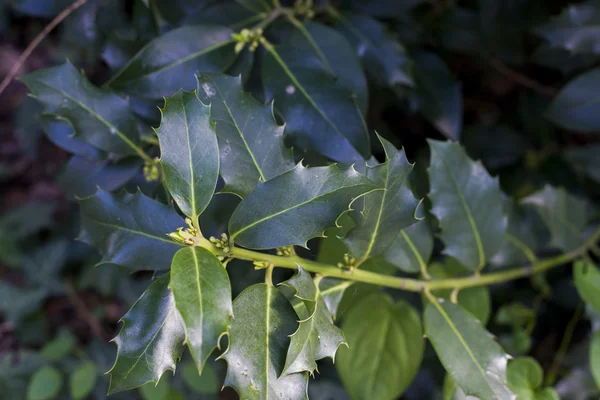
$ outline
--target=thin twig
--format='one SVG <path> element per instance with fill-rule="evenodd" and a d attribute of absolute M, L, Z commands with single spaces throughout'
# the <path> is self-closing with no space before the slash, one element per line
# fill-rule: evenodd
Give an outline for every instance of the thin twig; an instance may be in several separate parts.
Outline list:
<path fill-rule="evenodd" d="M 74 288 L 71 281 L 66 280 L 65 285 L 68 298 L 74 307 L 76 311 L 80 318 L 84 320 L 88 325 L 95 336 L 100 340 L 104 342 L 109 340 L 108 336 L 100 324 L 90 312 L 85 304 L 81 299 Z"/>
<path fill-rule="evenodd" d="M 572 340 L 573 334 L 578 323 L 583 315 L 584 307 L 582 302 L 580 302 L 573 316 L 566 327 L 563 337 L 558 350 L 556 354 L 551 368 L 546 376 L 545 382 L 545 386 L 553 386 L 560 368 L 562 362 Z"/>
<path fill-rule="evenodd" d="M 76 10 L 86 3 L 89 0 L 77 0 L 66 8 L 51 21 L 35 38 L 27 47 L 5 77 L 0 84 L 0 96 L 19 71 L 33 51 L 49 33 L 67 17 Z"/>
<path fill-rule="evenodd" d="M 531 89 L 545 96 L 552 97 L 556 96 L 558 92 L 555 88 L 544 85 L 516 71 L 509 67 L 497 58 L 490 58 L 489 61 L 490 65 L 498 71 L 511 79 L 515 82 L 523 86 Z"/>

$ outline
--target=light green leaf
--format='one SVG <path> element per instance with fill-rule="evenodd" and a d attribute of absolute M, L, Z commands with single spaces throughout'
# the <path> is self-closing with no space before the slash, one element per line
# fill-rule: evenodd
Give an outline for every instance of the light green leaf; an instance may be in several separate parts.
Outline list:
<path fill-rule="evenodd" d="M 432 202 L 432 212 L 440 222 L 442 231 L 441 237 L 445 245 L 444 253 L 455 258 L 470 270 L 481 270 L 488 260 L 500 249 L 507 225 L 507 219 L 504 214 L 501 194 L 498 179 L 492 178 L 480 163 L 470 160 L 461 146 L 457 143 L 429 140 L 431 151 L 431 165 L 429 171 L 431 190 L 429 196 Z"/>
<path fill-rule="evenodd" d="M 351 308 L 344 317 L 342 328 L 347 337 L 349 347 L 340 349 L 336 366 L 345 387 L 354 400 L 392 400 L 397 398 L 405 391 L 416 375 L 421 365 L 425 344 L 419 315 L 415 309 L 403 300 L 394 304 L 390 297 L 380 292 L 370 295 Z"/>
<path fill-rule="evenodd" d="M 600 313 L 600 269 L 595 265 L 582 260 L 579 260 L 575 262 L 573 273 L 575 286 L 581 298 L 593 308 L 596 312 Z"/>
<path fill-rule="evenodd" d="M 340 329 L 333 324 L 333 318 L 310 275 L 299 266 L 297 274 L 281 284 L 294 289 L 296 298 L 304 301 L 295 308 L 300 319 L 298 329 L 292 334 L 282 375 L 287 375 L 307 371 L 312 374 L 317 368 L 316 361 L 328 357 L 334 360 L 338 347 L 346 342 Z"/>
<path fill-rule="evenodd" d="M 208 205 L 214 193 L 218 179 L 219 167 L 218 145 L 214 127 L 210 119 L 210 107 L 203 105 L 194 92 L 185 92 L 180 90 L 172 97 L 165 99 L 165 107 L 161 110 L 162 114 L 161 126 L 156 130 L 159 139 L 161 152 L 161 163 L 163 168 L 165 183 L 171 195 L 183 213 L 192 219 L 196 223 L 198 217 Z"/>
<path fill-rule="evenodd" d="M 139 193 L 133 195 L 124 193 L 113 195 L 99 189 L 94 196 L 84 199 L 79 202 L 82 215 L 82 229 L 81 240 L 98 248 L 103 255 L 101 263 L 111 263 L 121 265 L 134 270 L 149 270 L 166 269 L 170 267 L 172 257 L 181 246 L 168 238 L 167 233 L 176 231 L 183 223 L 182 219 L 174 210 Z"/>
<path fill-rule="evenodd" d="M 416 209 L 419 204 L 408 186 L 408 179 L 413 167 L 408 161 L 403 150 L 399 151 L 388 141 L 378 136 L 386 155 L 386 161 L 372 168 L 367 166 L 367 177 L 385 190 L 374 191 L 364 196 L 364 207 L 358 217 L 357 226 L 348 233 L 344 240 L 353 256 L 365 259 L 383 253 L 400 233 L 403 229 L 418 221 L 415 217 Z"/>
<path fill-rule="evenodd" d="M 267 45 L 262 68 L 262 78 L 267 91 L 275 100 L 275 107 L 282 113 L 286 123 L 286 134 L 293 138 L 294 146 L 303 150 L 312 149 L 336 161 L 352 163 L 368 157 L 370 150 L 368 132 L 361 110 L 361 106 L 366 107 L 366 81 L 357 58 L 345 38 L 333 29 L 320 24 L 310 23 L 305 25 L 306 33 L 296 29 L 287 43 L 275 47 L 271 45 Z M 335 75 L 327 68 L 320 56 L 324 55 Z M 314 44 L 320 49 L 318 54 L 314 49 Z"/>
<path fill-rule="evenodd" d="M 278 290 L 267 284 L 256 284 L 244 290 L 234 301 L 233 308 L 235 317 L 232 321 L 229 334 L 229 347 L 222 357 L 227 361 L 228 369 L 225 385 L 234 388 L 242 398 L 250 400 L 279 398 L 307 400 L 307 373 L 300 373 L 281 376 L 287 351 L 290 341 L 289 337 L 296 329 L 298 325 L 295 311 L 284 296 Z"/>
<path fill-rule="evenodd" d="M 126 314 L 122 317 L 123 327 L 119 334 L 114 340 L 118 347 L 116 360 L 112 369 L 108 372 L 111 376 L 109 394 L 138 387 L 148 382 L 158 382 L 165 371 L 170 370 L 175 371 L 176 362 L 182 355 L 185 336 L 184 326 L 180 316 L 176 309 L 173 294 L 168 287 L 170 275 L 166 274 L 153 283 L 149 287 Z"/>
<path fill-rule="evenodd" d="M 395 266 L 400 270 L 407 273 L 417 273 L 426 269 L 433 251 L 434 240 L 428 220 L 423 219 L 401 230 L 400 233 L 384 253 L 384 257 L 386 261 Z"/>
<path fill-rule="evenodd" d="M 74 339 L 72 335 L 69 331 L 61 331 L 54 339 L 46 344 L 40 351 L 40 355 L 46 359 L 54 361 L 58 361 L 64 358 L 69 355 L 72 351 L 74 347 Z"/>
<path fill-rule="evenodd" d="M 139 136 L 135 120 L 129 109 L 128 102 L 124 99 L 106 90 L 97 88 L 90 83 L 71 63 L 67 62 L 63 65 L 34 72 L 21 78 L 33 94 L 45 107 L 45 113 L 54 114 L 68 121 L 73 126 L 76 136 L 102 150 L 122 156 L 135 153 L 132 147 L 138 144 Z"/>
<path fill-rule="evenodd" d="M 70 376 L 69 381 L 71 397 L 76 400 L 83 399 L 89 395 L 95 387 L 98 375 L 96 364 L 90 361 L 79 364 Z"/>
<path fill-rule="evenodd" d="M 550 231 L 551 237 L 550 245 L 564 251 L 569 251 L 575 249 L 584 242 L 584 232 L 586 227 L 592 216 L 592 211 L 590 206 L 586 201 L 568 193 L 564 188 L 555 188 L 546 184 L 544 189 L 523 199 L 523 203 L 533 205 L 540 215 Z"/>
<path fill-rule="evenodd" d="M 227 332 L 230 320 L 233 315 L 231 287 L 227 273 L 220 261 L 209 251 L 197 246 L 182 248 L 174 256 L 171 269 L 171 280 L 169 286 L 173 293 L 176 307 L 180 314 L 184 324 L 186 335 L 186 342 L 195 361 L 200 374 L 208 357 L 219 344 L 220 337 Z"/>
<path fill-rule="evenodd" d="M 322 235 L 325 229 L 334 225 L 337 219 L 356 198 L 378 188 L 375 184 L 352 168 L 342 170 L 337 166 L 306 168 L 300 162 L 294 169 L 258 185 L 257 189 L 243 200 L 233 213 L 229 225 L 231 237 L 238 245 L 255 249 L 266 249 L 292 245 L 305 246 L 309 239 Z M 320 215 L 317 220 L 314 215 Z"/>
<path fill-rule="evenodd" d="M 237 194 L 241 198 L 245 197 L 255 189 L 258 182 L 266 181 L 293 168 L 294 162 L 291 150 L 285 147 L 283 139 L 284 127 L 277 124 L 274 118 L 272 106 L 268 107 L 262 105 L 243 89 L 241 79 L 221 74 L 200 73 L 198 77 L 198 96 L 206 104 L 210 104 L 211 119 L 216 122 L 216 131 L 219 143 L 221 167 L 220 173 L 226 183 L 221 192 Z"/>
<path fill-rule="evenodd" d="M 232 32 L 229 28 L 213 25 L 188 25 L 171 31 L 161 36 L 149 43 L 143 48 L 106 84 L 110 87 L 133 96 L 155 99 L 167 96 L 172 96 L 177 90 L 181 89 L 189 91 L 194 89 L 196 85 L 195 75 L 196 71 L 209 72 L 225 71 L 235 60 L 234 43 L 231 37 Z"/>
<path fill-rule="evenodd" d="M 516 400 L 559 400 L 558 394 L 551 388 L 541 388 L 543 377 L 543 371 L 541 367 L 535 359 L 531 357 L 522 357 L 511 360 L 508 364 L 507 375 L 508 385 L 511 390 L 517 395 Z"/>
<path fill-rule="evenodd" d="M 596 331 L 592 337 L 589 350 L 590 366 L 591 372 L 597 387 L 600 387 L 600 331 Z"/>
<path fill-rule="evenodd" d="M 27 396 L 27 400 L 49 400 L 55 398 L 59 393 L 63 385 L 63 378 L 59 370 L 52 366 L 44 366 L 34 373 L 28 385 Z"/>
<path fill-rule="evenodd" d="M 599 183 L 600 183 L 600 157 L 597 156 L 600 154 L 600 145 L 587 145 L 584 147 L 579 147 L 566 150 L 563 154 L 563 157 L 577 169 L 582 171 L 592 179 Z"/>
<path fill-rule="evenodd" d="M 443 400 L 473 400 L 476 398 L 470 397 L 470 398 L 465 395 L 461 388 L 457 386 L 456 382 L 450 377 L 447 373 L 444 380 L 443 391 Z"/>
<path fill-rule="evenodd" d="M 600 113 L 597 112 L 597 101 L 594 94 L 600 92 L 600 68 L 594 68 L 583 73 L 572 80 L 564 87 L 554 99 L 546 112 L 546 115 L 548 119 L 566 129 L 584 132 L 600 132 Z"/>
<path fill-rule="evenodd" d="M 445 369 L 465 393 L 482 399 L 505 400 L 514 400 L 514 395 L 506 385 L 506 368 L 508 356 L 485 329 L 479 321 L 461 307 L 443 299 L 439 302 L 435 300 L 426 306 L 424 317 L 425 331 Z"/>

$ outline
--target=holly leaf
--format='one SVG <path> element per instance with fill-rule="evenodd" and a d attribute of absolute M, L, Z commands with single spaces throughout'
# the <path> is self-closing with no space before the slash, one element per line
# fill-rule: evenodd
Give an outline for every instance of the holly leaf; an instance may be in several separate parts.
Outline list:
<path fill-rule="evenodd" d="M 442 364 L 451 377 L 466 394 L 484 399 L 509 400 L 514 399 L 514 395 L 507 386 L 506 377 L 506 365 L 509 357 L 475 317 L 458 305 L 442 299 L 438 301 L 434 299 L 426 307 L 424 315 L 425 332 L 433 346 Z"/>
<path fill-rule="evenodd" d="M 131 389 L 138 387 L 148 382 L 158 383 L 163 373 L 167 370 L 175 371 L 177 361 L 182 355 L 185 336 L 183 323 L 176 309 L 173 294 L 168 287 L 169 281 L 169 275 L 165 274 L 150 285 L 128 312 L 122 318 L 123 326 L 119 334 L 114 340 L 118 347 L 115 364 L 109 372 L 110 376 L 110 383 L 109 394 Z"/>
<path fill-rule="evenodd" d="M 306 246 L 309 239 L 322 235 L 325 229 L 334 225 L 337 219 L 356 198 L 378 188 L 375 184 L 352 168 L 342 170 L 336 165 L 308 168 L 299 163 L 294 169 L 258 185 L 257 189 L 245 198 L 235 210 L 229 223 L 229 229 L 231 240 L 244 247 L 256 249 L 267 249 L 293 245 Z M 318 220 L 313 218 L 315 214 L 319 215 Z"/>
<path fill-rule="evenodd" d="M 569 130 L 574 130 L 586 133 L 591 132 L 595 133 L 600 132 L 600 115 L 597 111 L 597 101 L 594 96 L 600 89 L 600 68 L 594 68 L 583 73 L 572 80 L 564 87 L 554 99 L 546 111 L 546 115 L 548 119 L 562 127 Z"/>
<path fill-rule="evenodd" d="M 289 336 L 297 329 L 296 313 L 283 294 L 268 284 L 255 284 L 244 290 L 234 301 L 233 310 L 235 317 L 231 323 L 229 335 L 229 347 L 222 357 L 228 364 L 225 385 L 234 388 L 241 398 L 252 400 L 278 397 L 292 400 L 296 399 L 307 400 L 307 373 L 300 373 L 281 376 L 289 343 Z"/>
<path fill-rule="evenodd" d="M 571 54 L 578 53 L 585 53 L 600 54 L 600 2 L 597 0 L 591 0 L 581 4 L 573 4 L 564 9 L 561 14 L 555 17 L 549 22 L 535 29 L 534 32 L 545 39 L 555 48 L 560 48 L 568 50 Z"/>
<path fill-rule="evenodd" d="M 132 146 L 139 144 L 139 136 L 134 118 L 129 109 L 128 101 L 107 90 L 94 87 L 69 61 L 63 65 L 34 72 L 20 78 L 25 83 L 32 93 L 45 107 L 44 112 L 56 115 L 68 121 L 75 131 L 75 136 L 102 150 L 122 156 L 136 153 Z"/>
<path fill-rule="evenodd" d="M 165 107 L 161 110 L 162 114 L 161 126 L 156 130 L 159 139 L 161 152 L 161 162 L 163 169 L 166 187 L 182 212 L 196 222 L 199 216 L 208 205 L 215 191 L 219 172 L 219 165 L 218 146 L 214 126 L 210 119 L 210 107 L 203 105 L 194 92 L 185 92 L 180 90 L 172 97 L 165 99 Z"/>
<path fill-rule="evenodd" d="M 339 328 L 333 324 L 333 318 L 320 294 L 319 290 L 309 274 L 299 266 L 297 274 L 281 284 L 294 289 L 296 298 L 303 300 L 296 308 L 298 316 L 300 319 L 298 329 L 291 336 L 291 340 L 282 374 L 287 375 L 307 371 L 312 374 L 317 368 L 316 361 L 328 357 L 334 360 L 338 348 L 345 343 L 344 336 Z M 299 307 L 301 312 L 297 311 Z"/>
<path fill-rule="evenodd" d="M 596 155 L 600 154 L 600 145 L 589 145 L 582 147 L 569 149 L 564 152 L 563 157 L 577 169 L 582 171 L 593 180 L 600 183 L 600 158 Z"/>
<path fill-rule="evenodd" d="M 222 74 L 213 74 L 201 73 L 198 77 L 198 95 L 205 104 L 210 104 L 211 119 L 216 122 L 216 131 L 219 143 L 221 167 L 220 172 L 226 184 L 221 192 L 232 193 L 244 198 L 255 189 L 258 182 L 264 182 L 293 168 L 295 164 L 291 150 L 285 147 L 283 139 L 284 127 L 277 124 L 273 115 L 273 109 L 262 105 L 243 89 L 240 77 L 232 77 Z"/>
<path fill-rule="evenodd" d="M 432 212 L 440 222 L 442 232 L 441 237 L 445 245 L 444 253 L 455 258 L 471 270 L 481 270 L 488 260 L 500 249 L 507 225 L 507 219 L 504 214 L 502 199 L 498 179 L 490 176 L 480 162 L 475 162 L 469 159 L 462 147 L 457 143 L 429 140 L 431 151 L 431 165 L 429 171 L 431 190 L 429 196 L 432 202 Z"/>
<path fill-rule="evenodd" d="M 408 273 L 417 273 L 421 271 L 426 271 L 433 251 L 434 240 L 428 220 L 423 219 L 401 230 L 399 235 L 397 235 L 393 242 L 384 253 L 384 258 L 388 263 L 392 264 L 402 271 Z"/>
<path fill-rule="evenodd" d="M 106 85 L 116 90 L 121 91 L 133 96 L 155 99 L 172 95 L 180 89 L 188 91 L 193 90 L 196 85 L 195 75 L 196 71 L 211 72 L 224 71 L 235 61 L 234 42 L 231 37 L 232 32 L 229 28 L 213 25 L 188 25 L 171 31 L 155 39 L 142 48 Z"/>
<path fill-rule="evenodd" d="M 169 286 L 173 293 L 176 307 L 180 314 L 185 328 L 186 341 L 199 372 L 201 373 L 205 363 L 211 353 L 219 344 L 220 337 L 228 331 L 230 319 L 233 315 L 231 287 L 227 273 L 220 261 L 209 251 L 198 246 L 182 248 L 174 255 L 171 270 L 171 280 Z"/>
<path fill-rule="evenodd" d="M 133 194 L 122 193 L 114 195 L 99 189 L 95 195 L 79 201 L 82 217 L 82 227 L 81 240 L 98 248 L 103 255 L 101 263 L 114 263 L 135 270 L 151 270 L 168 269 L 171 264 L 172 257 L 181 246 L 168 238 L 167 233 L 176 231 L 182 224 L 182 219 L 175 211 L 168 206 L 155 201 L 139 193 Z"/>
<path fill-rule="evenodd" d="M 388 295 L 378 292 L 363 299 L 345 314 L 342 329 L 347 334 L 348 348 L 340 348 L 336 367 L 344 386 L 353 399 L 365 400 L 370 399 L 396 399 L 407 389 L 419 370 L 423 357 L 425 346 L 419 314 L 414 308 L 404 301 L 394 303 Z"/>
<path fill-rule="evenodd" d="M 277 46 L 267 45 L 262 68 L 262 77 L 267 93 L 275 98 L 275 106 L 282 114 L 286 123 L 286 133 L 291 136 L 295 147 L 302 149 L 314 149 L 323 155 L 340 162 L 352 163 L 368 157 L 370 149 L 368 133 L 361 110 L 361 102 L 366 103 L 366 99 L 357 101 L 354 96 L 363 96 L 366 92 L 366 82 L 358 61 L 352 49 L 344 37 L 333 29 L 319 24 L 311 23 L 305 26 L 305 33 L 295 29 L 288 43 Z M 335 61 L 331 56 L 326 59 L 335 75 L 324 64 L 320 55 L 336 54 Z M 321 52 L 313 51 L 315 43 Z"/>
<path fill-rule="evenodd" d="M 354 284 L 354 282 L 331 278 L 324 278 L 319 282 L 320 295 L 324 302 L 333 320 L 335 320 L 337 315 L 339 305 L 343 297 L 346 290 L 347 289 Z"/>
<path fill-rule="evenodd" d="M 544 189 L 523 199 L 523 203 L 533 205 L 550 231 L 551 239 L 550 245 L 566 252 L 574 249 L 581 245 L 584 241 L 584 235 L 585 229 L 592 216 L 592 211 L 590 206 L 586 201 L 568 193 L 564 188 L 555 188 L 546 184 Z"/>
<path fill-rule="evenodd" d="M 408 179 L 413 167 L 408 161 L 403 150 L 399 151 L 388 141 L 379 136 L 380 141 L 385 151 L 386 161 L 372 168 L 367 166 L 367 177 L 385 190 L 374 191 L 364 196 L 364 207 L 361 211 L 356 227 L 350 231 L 344 240 L 353 255 L 365 259 L 383 253 L 400 233 L 402 229 L 418 221 L 415 217 L 416 209 L 419 203 L 408 186 Z"/>

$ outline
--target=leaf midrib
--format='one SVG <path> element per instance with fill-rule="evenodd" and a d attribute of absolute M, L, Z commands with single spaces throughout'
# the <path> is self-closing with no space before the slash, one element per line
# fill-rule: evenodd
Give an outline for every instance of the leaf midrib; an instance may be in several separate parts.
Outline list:
<path fill-rule="evenodd" d="M 154 236 L 141 231 L 138 231 L 128 228 L 117 225 L 107 223 L 96 220 L 87 216 L 83 217 L 88 220 L 103 226 L 111 227 L 116 229 L 125 231 L 141 235 L 157 240 L 176 245 L 178 245 L 179 244 L 171 240 L 162 238 L 163 237 Z"/>
<path fill-rule="evenodd" d="M 194 166 L 192 162 L 192 153 L 190 139 L 190 134 L 187 115 L 186 106 L 184 99 L 184 95 L 182 93 L 182 108 L 184 116 L 184 122 L 186 130 L 186 139 L 188 151 L 188 157 L 190 172 L 190 189 L 191 213 L 192 223 L 195 224 L 197 223 L 198 214 L 196 208 L 195 188 L 194 173 Z"/>
<path fill-rule="evenodd" d="M 425 263 L 423 258 L 410 237 L 405 231 L 404 229 L 399 232 L 400 233 L 413 253 L 418 263 L 421 270 L 424 270 L 427 266 Z"/>

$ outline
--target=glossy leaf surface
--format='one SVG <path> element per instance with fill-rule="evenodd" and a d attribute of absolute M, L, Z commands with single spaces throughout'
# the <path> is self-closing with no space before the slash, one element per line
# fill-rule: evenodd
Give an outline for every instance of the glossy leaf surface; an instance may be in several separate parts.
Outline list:
<path fill-rule="evenodd" d="M 384 253 L 384 257 L 387 262 L 395 266 L 400 270 L 407 273 L 417 273 L 422 270 L 426 269 L 433 251 L 434 239 L 428 220 L 421 220 L 401 230 L 391 244 Z"/>
<path fill-rule="evenodd" d="M 196 85 L 195 75 L 197 71 L 208 72 L 214 72 L 223 71 L 233 63 L 235 56 L 231 35 L 232 31 L 228 28 L 214 25 L 191 25 L 181 27 L 165 34 L 150 42 L 135 55 L 108 83 L 110 87 L 131 95 L 154 99 L 174 95 L 177 90 L 181 89 L 189 91 L 194 89 Z"/>
<path fill-rule="evenodd" d="M 181 246 L 168 238 L 167 233 L 176 231 L 183 223 L 182 219 L 174 210 L 139 193 L 135 194 L 129 194 L 123 193 L 115 195 L 100 190 L 93 196 L 79 201 L 82 215 L 82 229 L 81 240 L 98 248 L 103 254 L 102 263 L 111 263 L 121 265 L 134 270 L 151 270 L 166 269 L 170 267 L 172 257 Z"/>
<path fill-rule="evenodd" d="M 324 167 L 306 168 L 300 163 L 292 170 L 258 185 L 257 189 L 242 201 L 231 217 L 229 228 L 231 239 L 241 246 L 257 249 L 266 249 L 292 245 L 306 246 L 306 242 L 311 238 L 321 236 L 326 228 L 333 226 L 339 215 L 346 211 L 353 200 L 362 195 L 378 188 L 375 184 L 352 168 L 342 170 L 335 165 Z"/>
<path fill-rule="evenodd" d="M 286 148 L 283 141 L 284 127 L 277 124 L 274 118 L 272 107 L 263 106 L 248 93 L 243 90 L 241 79 L 221 74 L 201 73 L 198 78 L 198 97 L 206 104 L 210 104 L 211 119 L 216 122 L 216 131 L 218 138 L 221 164 L 220 173 L 225 182 L 225 186 L 220 192 L 233 193 L 243 198 L 253 191 L 259 181 L 264 182 L 295 167 L 291 150 Z"/>
<path fill-rule="evenodd" d="M 165 183 L 171 195 L 183 213 L 195 221 L 208 205 L 214 193 L 218 179 L 219 169 L 218 145 L 214 126 L 210 119 L 210 107 L 203 105 L 194 92 L 185 92 L 180 90 L 172 97 L 166 99 L 162 114 L 161 126 L 156 130 L 159 139 L 161 152 L 161 162 L 165 178 Z"/>
<path fill-rule="evenodd" d="M 172 290 L 176 307 L 182 318 L 186 334 L 186 341 L 200 374 L 206 361 L 212 352 L 219 344 L 220 337 L 227 332 L 232 315 L 233 317 L 231 287 L 227 273 L 220 261 L 209 251 L 197 246 L 183 248 L 178 251 L 173 258 L 169 288 Z"/>
<path fill-rule="evenodd" d="M 340 349 L 336 366 L 345 387 L 353 398 L 359 400 L 375 399 L 388 400 L 396 399 L 406 390 L 421 366 L 425 344 L 419 315 L 413 307 L 402 301 L 394 303 L 390 297 L 381 293 L 375 293 L 365 298 L 349 310 L 344 318 L 342 328 L 347 338 L 349 347 Z"/>
<path fill-rule="evenodd" d="M 118 347 L 116 362 L 110 371 L 111 379 L 109 394 L 138 387 L 148 382 L 158 382 L 165 371 L 170 370 L 175 371 L 176 362 L 182 355 L 185 337 L 183 322 L 175 306 L 174 296 L 168 287 L 170 275 L 166 274 L 154 282 L 142 295 L 122 319 L 123 325 L 120 333 L 114 340 Z"/>
<path fill-rule="evenodd" d="M 228 369 L 224 385 L 233 387 L 243 399 L 264 399 L 283 398 L 292 400 L 297 399 L 307 399 L 307 373 L 300 373 L 281 376 L 291 336 L 298 326 L 296 313 L 285 297 L 275 288 L 266 284 L 256 284 L 244 290 L 234 301 L 233 308 L 235 317 L 232 321 L 229 334 L 229 347 L 222 357 L 227 361 Z"/>
<path fill-rule="evenodd" d="M 483 268 L 487 261 L 500 249 L 507 224 L 507 219 L 504 215 L 501 193 L 498 180 L 491 177 L 482 165 L 469 159 L 460 145 L 456 143 L 429 140 L 431 155 L 431 165 L 429 171 L 431 190 L 429 196 L 433 204 L 432 212 L 440 222 L 442 232 L 441 237 L 445 245 L 444 253 L 453 257 L 471 270 L 477 270 Z"/>

